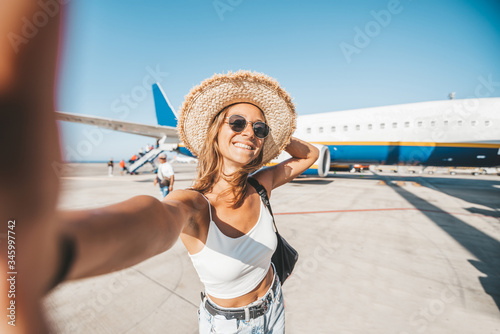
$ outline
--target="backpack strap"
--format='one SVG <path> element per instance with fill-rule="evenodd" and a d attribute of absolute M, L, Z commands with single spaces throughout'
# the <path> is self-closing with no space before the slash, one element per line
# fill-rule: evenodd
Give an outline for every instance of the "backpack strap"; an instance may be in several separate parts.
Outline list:
<path fill-rule="evenodd" d="M 278 230 L 275 222 L 273 213 L 271 207 L 270 202 L 268 198 L 266 189 L 254 178 L 250 177 L 246 180 L 248 180 L 249 184 L 253 186 L 257 192 L 268 209 L 272 217 L 274 226 L 277 233 Z"/>

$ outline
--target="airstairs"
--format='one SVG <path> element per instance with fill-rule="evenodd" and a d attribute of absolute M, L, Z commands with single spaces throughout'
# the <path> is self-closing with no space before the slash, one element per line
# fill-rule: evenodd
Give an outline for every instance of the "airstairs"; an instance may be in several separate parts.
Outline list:
<path fill-rule="evenodd" d="M 135 172 L 145 164 L 149 162 L 153 164 L 153 162 L 159 154 L 163 152 L 163 149 L 156 148 L 151 150 L 127 167 L 127 169 L 129 173 L 133 173 Z"/>

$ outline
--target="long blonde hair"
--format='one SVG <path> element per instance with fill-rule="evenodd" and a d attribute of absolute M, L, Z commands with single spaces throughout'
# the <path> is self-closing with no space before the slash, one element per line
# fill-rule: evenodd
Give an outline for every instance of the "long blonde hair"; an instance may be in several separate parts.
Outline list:
<path fill-rule="evenodd" d="M 257 157 L 248 164 L 237 171 L 229 175 L 223 174 L 223 160 L 218 143 L 218 135 L 220 127 L 222 126 L 229 110 L 232 105 L 230 105 L 221 110 L 214 118 L 208 129 L 206 140 L 198 158 L 197 176 L 192 189 L 204 193 L 211 191 L 218 180 L 222 178 L 232 186 L 218 194 L 218 198 L 232 193 L 234 199 L 228 203 L 233 208 L 237 208 L 241 206 L 248 191 L 247 179 L 249 174 L 257 169 L 261 166 L 263 157 L 263 148 Z"/>

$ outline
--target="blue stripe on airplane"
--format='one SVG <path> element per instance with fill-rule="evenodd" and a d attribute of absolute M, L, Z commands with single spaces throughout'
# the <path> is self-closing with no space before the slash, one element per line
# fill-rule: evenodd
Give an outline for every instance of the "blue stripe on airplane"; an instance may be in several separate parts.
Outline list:
<path fill-rule="evenodd" d="M 308 169 L 301 174 L 304 175 L 313 175 L 317 176 L 318 174 L 318 169 L 316 168 L 310 168 Z"/>
<path fill-rule="evenodd" d="M 339 163 L 388 164 L 386 165 L 398 164 L 440 166 L 462 166 L 481 167 L 496 166 L 500 165 L 500 161 L 499 148 L 471 147 L 417 146 L 391 145 L 328 145 L 333 163 Z"/>

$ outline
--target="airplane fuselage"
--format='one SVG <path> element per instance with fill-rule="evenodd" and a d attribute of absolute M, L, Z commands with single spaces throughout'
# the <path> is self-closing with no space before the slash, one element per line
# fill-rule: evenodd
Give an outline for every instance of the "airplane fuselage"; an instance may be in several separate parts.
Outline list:
<path fill-rule="evenodd" d="M 481 99 L 446 100 L 343 111 L 306 115 L 299 117 L 296 131 L 294 135 L 309 142 L 325 145 L 330 149 L 331 164 L 351 164 L 355 163 L 372 164 L 392 164 L 443 166 L 473 166 L 484 167 L 500 165 L 500 98 L 486 98 Z"/>

